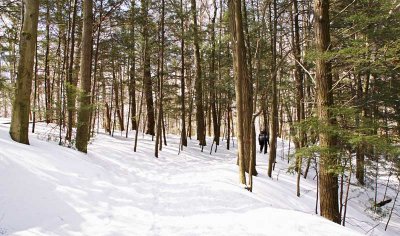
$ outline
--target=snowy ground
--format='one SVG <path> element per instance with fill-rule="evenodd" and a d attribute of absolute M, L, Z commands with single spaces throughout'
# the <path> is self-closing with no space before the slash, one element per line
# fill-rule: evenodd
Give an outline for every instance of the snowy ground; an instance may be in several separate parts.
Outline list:
<path fill-rule="evenodd" d="M 287 173 L 287 161 L 278 156 L 278 163 L 272 179 L 266 177 L 267 155 L 257 154 L 257 167 L 260 176 L 255 178 L 253 194 L 245 190 L 238 184 L 235 148 L 227 152 L 223 141 L 217 152 L 209 155 L 209 145 L 202 154 L 194 141 L 189 141 L 189 147 L 178 155 L 178 138 L 170 135 L 167 140 L 168 146 L 164 147 L 158 159 L 154 158 L 154 144 L 148 136 L 139 135 L 138 151 L 133 153 L 133 139 L 99 134 L 89 147 L 89 154 L 85 155 L 71 149 L 59 146 L 54 143 L 41 140 L 43 136 L 35 134 L 30 135 L 31 146 L 14 143 L 8 136 L 8 124 L 0 124 L 0 235 L 242 235 L 358 235 L 362 233 L 372 235 L 400 235 L 399 216 L 393 216 L 388 232 L 384 232 L 384 224 L 374 223 L 368 216 L 358 198 L 351 198 L 348 216 L 348 225 L 352 230 L 332 223 L 314 214 L 315 206 L 316 184 L 311 173 L 309 180 L 302 180 L 302 194 L 300 198 L 296 197 L 295 188 L 295 176 Z M 287 153 L 287 146 L 279 141 L 277 154 Z M 38 128 L 38 132 L 43 134 L 48 128 L 41 124 Z"/>

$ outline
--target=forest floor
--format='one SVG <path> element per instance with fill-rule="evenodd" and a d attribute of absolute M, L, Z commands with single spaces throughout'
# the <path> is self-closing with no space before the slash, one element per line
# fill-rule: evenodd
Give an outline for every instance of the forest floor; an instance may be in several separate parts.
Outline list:
<path fill-rule="evenodd" d="M 369 198 L 372 190 L 352 185 L 348 211 L 346 228 L 330 222 L 315 214 L 316 180 L 312 171 L 307 180 L 301 179 L 301 197 L 296 197 L 296 176 L 288 172 L 289 168 L 287 163 L 288 143 L 279 139 L 277 164 L 272 178 L 266 177 L 268 155 L 257 153 L 257 168 L 259 175 L 254 178 L 254 190 L 252 194 L 238 184 L 238 168 L 236 164 L 236 145 L 230 150 L 226 150 L 226 141 L 221 142 L 217 152 L 210 155 L 210 144 L 201 152 L 195 140 L 189 140 L 189 144 L 178 156 L 179 136 L 167 135 L 168 146 L 164 147 L 158 159 L 154 157 L 154 144 L 149 136 L 139 135 L 137 153 L 133 152 L 134 139 L 122 136 L 117 132 L 113 137 L 100 133 L 92 140 L 87 156 L 72 149 L 58 146 L 56 142 L 51 141 L 52 137 L 57 131 L 54 126 L 41 124 L 37 126 L 37 133 L 30 135 L 30 146 L 15 143 L 8 136 L 9 125 L 0 123 L 0 235 L 242 235 L 359 235 L 359 233 L 370 235 L 400 235 L 400 220 L 397 207 L 390 223 L 388 231 L 383 231 L 387 217 L 379 218 L 368 210 Z"/>

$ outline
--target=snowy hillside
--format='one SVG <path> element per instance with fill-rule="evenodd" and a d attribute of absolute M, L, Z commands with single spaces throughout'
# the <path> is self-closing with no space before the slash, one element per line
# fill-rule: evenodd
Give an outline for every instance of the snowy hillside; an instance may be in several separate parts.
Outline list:
<path fill-rule="evenodd" d="M 351 199 L 348 215 L 348 225 L 351 229 L 342 227 L 314 214 L 316 189 L 312 176 L 306 181 L 302 179 L 302 194 L 299 199 L 295 193 L 295 176 L 287 173 L 287 162 L 279 157 L 273 180 L 266 176 L 267 155 L 258 154 L 257 161 L 259 176 L 255 178 L 254 192 L 250 193 L 239 186 L 236 162 L 236 148 L 227 152 L 224 141 L 216 154 L 209 155 L 209 145 L 202 154 L 193 140 L 186 149 L 178 155 L 178 138 L 168 135 L 168 146 L 163 148 L 160 159 L 153 158 L 154 144 L 149 137 L 140 135 L 137 154 L 133 152 L 133 139 L 99 134 L 89 146 L 89 154 L 85 155 L 71 149 L 59 146 L 55 143 L 39 140 L 37 133 L 30 136 L 31 145 L 27 146 L 11 141 L 8 134 L 8 125 L 2 124 L 0 128 L 0 235 L 319 235 L 358 235 L 367 231 L 371 235 L 380 235 L 385 233 L 383 223 L 374 228 L 374 223 L 363 211 L 362 207 L 356 207 L 357 199 Z M 386 235 L 400 235 L 399 218 L 395 215 Z M 287 153 L 287 147 L 278 141 L 278 154 Z M 39 133 L 44 132 L 45 126 L 39 125 Z"/>

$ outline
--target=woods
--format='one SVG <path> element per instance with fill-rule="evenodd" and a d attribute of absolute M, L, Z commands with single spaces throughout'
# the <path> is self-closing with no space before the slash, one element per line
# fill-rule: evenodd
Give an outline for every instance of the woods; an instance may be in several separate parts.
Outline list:
<path fill-rule="evenodd" d="M 277 162 L 287 162 L 291 165 L 286 171 L 296 176 L 296 196 L 302 198 L 302 179 L 312 179 L 318 181 L 315 212 L 336 223 L 345 225 L 348 196 L 353 187 L 351 181 L 354 175 L 357 187 L 374 189 L 374 197 L 369 204 L 376 215 L 378 203 L 387 200 L 386 192 L 391 178 L 400 174 L 400 2 L 391 0 L 330 1 L 326 0 L 301 1 L 295 0 L 176 0 L 169 1 L 139 0 L 104 0 L 18 1 L 4 0 L 0 5 L 0 117 L 11 118 L 9 134 L 14 141 L 29 145 L 29 123 L 34 134 L 36 123 L 55 124 L 59 130 L 57 140 L 60 145 L 72 148 L 84 153 L 90 153 L 90 143 L 99 134 L 134 138 L 131 151 L 136 153 L 142 144 L 137 141 L 139 135 L 149 135 L 154 143 L 154 157 L 161 157 L 171 135 L 179 136 L 178 154 L 188 147 L 192 138 L 198 141 L 198 152 L 209 152 L 210 160 L 221 150 L 237 148 L 238 182 L 251 192 L 255 189 L 253 178 L 267 178 L 272 181 L 280 172 L 274 168 Z M 259 175 L 257 163 L 257 138 L 262 130 L 268 135 L 268 153 L 263 156 L 268 162 L 268 171 Z M 294 148 L 287 150 L 278 144 L 283 140 L 293 144 Z M 387 186 L 377 186 L 380 178 L 387 178 Z M 378 198 L 378 190 L 386 189 L 383 199 Z"/>

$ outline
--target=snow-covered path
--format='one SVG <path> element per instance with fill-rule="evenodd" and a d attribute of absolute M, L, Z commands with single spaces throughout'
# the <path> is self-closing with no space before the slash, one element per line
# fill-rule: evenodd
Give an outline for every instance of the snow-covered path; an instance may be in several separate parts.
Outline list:
<path fill-rule="evenodd" d="M 159 159 L 153 158 L 154 144 L 148 136 L 140 137 L 138 151 L 133 153 L 133 139 L 128 139 L 99 134 L 90 146 L 88 155 L 47 142 L 38 140 L 35 135 L 31 135 L 31 146 L 21 145 L 11 141 L 8 135 L 8 127 L 0 125 L 0 234 L 27 235 L 280 235 L 359 235 L 354 232 L 312 214 L 315 201 L 312 184 L 304 182 L 302 186 L 303 195 L 300 199 L 295 196 L 294 176 L 285 174 L 285 170 L 278 165 L 273 179 L 266 178 L 266 156 L 258 154 L 258 169 L 260 174 L 255 180 L 255 192 L 250 193 L 239 186 L 235 154 L 235 150 L 228 151 L 221 146 L 216 154 L 209 155 L 209 145 L 202 154 L 194 141 L 178 156 L 178 138 L 170 136 L 168 146 L 164 147 Z"/>

